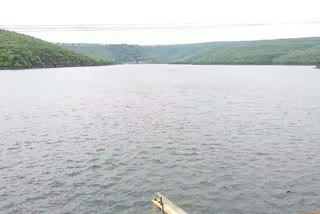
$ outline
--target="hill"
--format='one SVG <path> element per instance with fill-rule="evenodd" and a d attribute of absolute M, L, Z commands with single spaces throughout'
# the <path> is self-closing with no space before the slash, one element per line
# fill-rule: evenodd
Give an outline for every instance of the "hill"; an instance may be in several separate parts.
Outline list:
<path fill-rule="evenodd" d="M 90 56 L 84 53 L 79 53 L 73 50 L 68 49 L 55 44 L 50 43 L 45 41 L 21 34 L 0 29 L 0 69 L 13 69 L 36 68 L 58 67 L 81 66 L 90 66 L 112 64 L 112 60 L 106 57 L 99 59 L 98 57 Z"/>
<path fill-rule="evenodd" d="M 283 65 L 316 65 L 320 57 L 320 38 L 299 38 L 297 39 L 284 39 L 272 40 L 250 41 L 228 42 L 214 42 L 193 44 L 171 45 L 148 46 L 128 45 L 110 45 L 88 44 L 64 44 L 63 46 L 73 49 L 81 53 L 86 53 L 101 57 L 113 57 L 117 63 L 171 63 L 194 64 L 240 64 Z"/>
<path fill-rule="evenodd" d="M 252 64 L 275 65 L 316 65 L 320 57 L 320 38 L 303 38 L 299 39 L 293 39 L 271 40 L 260 41 L 240 42 L 233 42 L 219 47 L 213 46 L 199 54 L 192 56 L 180 61 L 180 63 L 203 64 Z"/>
<path fill-rule="evenodd" d="M 124 63 L 135 63 L 144 62 L 150 60 L 150 57 L 147 52 L 147 48 L 142 46 L 134 45 L 127 45 L 123 44 L 117 45 L 110 45 L 88 44 L 60 44 L 61 46 L 69 48 L 74 50 L 80 53 L 84 53 L 96 56 L 102 58 L 110 58 L 114 59 L 115 62 L 119 64 Z"/>

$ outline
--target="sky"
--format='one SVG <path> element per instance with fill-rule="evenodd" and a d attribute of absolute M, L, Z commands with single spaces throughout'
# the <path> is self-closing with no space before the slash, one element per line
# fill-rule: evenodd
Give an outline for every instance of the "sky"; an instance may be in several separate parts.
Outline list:
<path fill-rule="evenodd" d="M 188 0 L 61 0 L 1 0 L 0 28 L 14 29 L 15 25 L 98 25 L 131 26 L 150 25 L 163 26 L 161 28 L 123 29 L 119 30 L 109 29 L 94 31 L 50 31 L 42 32 L 38 30 L 36 32 L 24 31 L 20 32 L 52 42 L 75 43 L 134 44 L 148 45 L 193 43 L 215 41 L 229 41 L 271 39 L 320 36 L 320 0 Z M 169 25 L 178 26 L 189 25 L 185 28 L 171 29 L 162 28 Z M 243 23 L 251 24 L 245 27 Z"/>

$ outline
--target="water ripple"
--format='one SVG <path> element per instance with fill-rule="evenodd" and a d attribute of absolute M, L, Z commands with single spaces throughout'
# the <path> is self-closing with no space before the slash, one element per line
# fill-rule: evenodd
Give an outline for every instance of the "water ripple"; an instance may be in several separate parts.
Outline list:
<path fill-rule="evenodd" d="M 0 100 L 6 105 L 1 105 L 0 124 L 6 124 L 0 127 L 0 213 L 150 213 L 150 200 L 155 191 L 160 191 L 190 213 L 256 213 L 258 209 L 265 213 L 293 213 L 319 209 L 320 190 L 317 186 L 320 182 L 320 143 L 320 73 L 309 67 L 263 66 L 216 66 L 127 65 L 105 67 L 32 70 L 0 73 Z"/>

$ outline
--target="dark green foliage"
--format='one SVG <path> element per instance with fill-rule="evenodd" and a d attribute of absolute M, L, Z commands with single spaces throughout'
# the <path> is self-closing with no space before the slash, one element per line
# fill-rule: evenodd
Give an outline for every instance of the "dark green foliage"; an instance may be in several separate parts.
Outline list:
<path fill-rule="evenodd" d="M 64 44 L 66 46 L 83 53 L 87 53 L 101 57 L 111 57 L 115 59 L 117 63 L 170 63 L 193 64 L 264 64 L 268 65 L 272 64 L 289 65 L 315 65 L 318 63 L 320 54 L 320 38 L 301 38 L 297 39 L 288 39 L 270 40 L 256 41 L 234 42 L 217 42 L 193 44 L 177 45 L 146 46 L 128 45 L 109 45 L 87 44 Z"/>
<path fill-rule="evenodd" d="M 79 66 L 89 66 L 110 64 L 113 62 L 107 58 L 103 59 L 104 60 L 84 54 L 81 54 L 63 47 L 28 36 L 8 31 L 0 30 L 0 69 L 12 69 L 33 68 L 56 67 Z"/>
<path fill-rule="evenodd" d="M 152 60 L 148 54 L 147 49 L 149 49 L 142 46 L 134 45 L 127 45 L 123 44 L 117 45 L 109 45 L 87 44 L 61 44 L 61 45 L 72 49 L 81 53 L 85 53 L 99 57 L 104 58 L 111 58 L 115 60 L 115 62 L 120 64 L 123 63 L 133 63 L 152 62 Z"/>
<path fill-rule="evenodd" d="M 180 62 L 186 62 L 194 64 L 263 64 L 270 65 L 274 64 L 281 65 L 315 65 L 319 59 L 320 53 L 320 48 L 319 46 L 320 38 L 304 38 L 302 39 L 271 40 L 265 41 L 241 42 L 234 42 L 221 47 L 212 47 L 208 50 L 198 55 L 186 59 Z"/>

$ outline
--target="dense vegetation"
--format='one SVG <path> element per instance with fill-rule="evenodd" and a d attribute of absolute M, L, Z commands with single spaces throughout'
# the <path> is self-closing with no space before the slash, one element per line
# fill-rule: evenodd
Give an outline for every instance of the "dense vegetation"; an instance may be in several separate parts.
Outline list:
<path fill-rule="evenodd" d="M 319 46 L 320 38 L 306 38 L 304 39 L 297 39 L 277 40 L 245 42 L 235 42 L 231 44 L 228 44 L 222 47 L 212 48 L 202 53 L 195 56 L 189 57 L 181 62 L 188 62 L 194 64 L 266 64 L 303 65 L 316 65 L 320 56 L 320 48 Z"/>
<path fill-rule="evenodd" d="M 53 67 L 84 66 L 102 65 L 116 63 L 170 63 L 193 64 L 261 64 L 270 65 L 274 64 L 293 65 L 316 65 L 320 68 L 320 38 L 307 38 L 253 41 L 229 42 L 215 42 L 194 44 L 150 46 L 128 45 L 124 44 L 120 45 L 79 44 L 62 44 L 58 45 L 47 42 L 28 36 L 8 31 L 0 30 L 0 69 L 8 69 Z"/>
<path fill-rule="evenodd" d="M 114 59 L 115 62 L 120 64 L 123 63 L 134 63 L 149 62 L 150 57 L 146 52 L 145 48 L 141 46 L 135 45 L 107 45 L 87 44 L 61 44 L 64 46 L 72 49 L 81 53 L 84 53 L 100 57 L 101 58 L 110 58 Z"/>
<path fill-rule="evenodd" d="M 195 64 L 264 64 L 268 65 L 272 64 L 289 65 L 316 65 L 320 57 L 320 38 L 301 38 L 297 39 L 286 39 L 272 40 L 252 41 L 230 42 L 215 42 L 194 44 L 176 45 L 147 46 L 129 45 L 110 45 L 88 44 L 66 44 L 64 45 L 82 53 L 86 53 L 105 58 L 114 58 L 117 63 L 172 63 Z"/>
<path fill-rule="evenodd" d="M 10 69 L 33 68 L 56 67 L 79 66 L 92 66 L 97 65 L 112 64 L 111 60 L 106 57 L 103 59 L 98 59 L 100 58 L 90 56 L 86 54 L 81 54 L 75 51 L 28 36 L 4 30 L 0 30 L 0 69 Z"/>

